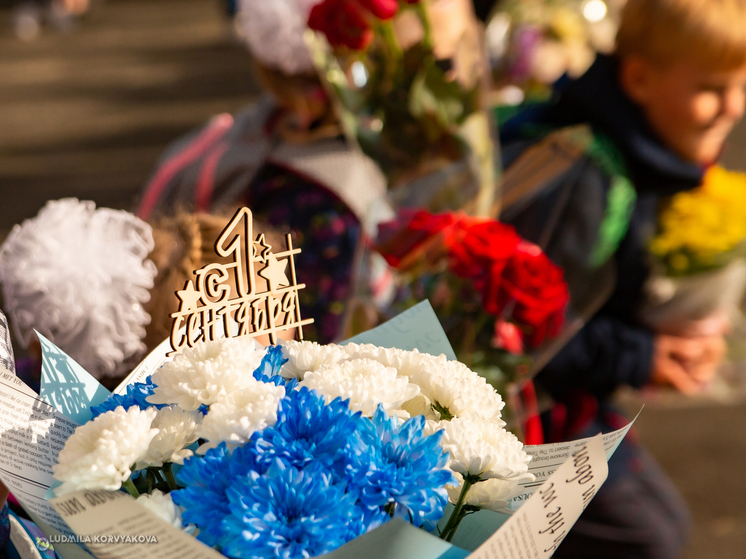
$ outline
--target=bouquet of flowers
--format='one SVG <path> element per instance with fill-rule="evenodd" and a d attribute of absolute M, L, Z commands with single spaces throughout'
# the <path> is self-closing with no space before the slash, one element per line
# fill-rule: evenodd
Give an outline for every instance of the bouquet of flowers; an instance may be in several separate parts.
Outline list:
<path fill-rule="evenodd" d="M 728 171 L 716 165 L 708 170 L 700 187 L 674 195 L 662 209 L 659 216 L 658 233 L 650 244 L 653 274 L 646 287 L 648 302 L 642 313 L 644 321 L 657 330 L 675 333 L 687 328 L 691 323 L 713 318 L 728 318 L 738 307 L 746 285 L 746 263 L 744 259 L 746 243 L 746 175 Z"/>
<path fill-rule="evenodd" d="M 450 172 L 439 178 L 450 183 L 451 208 L 474 204 L 483 213 L 489 209 L 494 186 L 493 149 L 488 119 L 482 105 L 483 80 L 487 73 L 481 46 L 481 31 L 469 2 L 446 0 L 324 0 L 311 9 L 308 24 L 313 31 L 308 37 L 316 65 L 336 103 L 344 133 L 378 164 L 388 179 L 390 191 L 426 175 L 449 167 Z"/>
<path fill-rule="evenodd" d="M 554 265 L 538 247 L 521 239 L 512 227 L 492 219 L 471 217 L 458 213 L 433 214 L 423 211 L 401 213 L 399 221 L 382 224 L 378 248 L 389 264 L 402 273 L 403 281 L 408 287 L 402 294 L 400 302 L 407 306 L 413 301 L 429 297 L 451 341 L 455 342 L 457 357 L 487 377 L 492 383 L 504 390 L 507 383 L 514 383 L 525 378 L 530 368 L 530 353 L 558 334 L 563 325 L 565 309 L 569 299 L 568 288 L 561 269 Z"/>
<path fill-rule="evenodd" d="M 229 557 L 310 557 L 327 553 L 396 517 L 428 531 L 436 530 L 449 500 L 455 505 L 448 520 L 441 524 L 440 537 L 450 542 L 463 516 L 478 509 L 504 510 L 521 480 L 531 479 L 529 458 L 518 439 L 504 429 L 501 397 L 489 384 L 461 363 L 421 353 L 356 344 L 323 346 L 310 342 L 288 342 L 265 349 L 246 337 L 199 344 L 179 352 L 144 383 L 129 384 L 125 395 L 113 395 L 93 410 L 94 419 L 79 427 L 63 447 L 54 470 L 57 496 L 83 489 L 127 490 L 144 506 Z"/>
<path fill-rule="evenodd" d="M 498 3 L 497 11 L 493 15 L 487 28 L 486 39 L 491 62 L 498 104 L 517 105 L 526 100 L 544 100 L 551 92 L 552 86 L 564 73 L 577 78 L 591 66 L 597 52 L 607 53 L 613 51 L 619 12 L 623 2 L 611 0 L 508 0 Z"/>

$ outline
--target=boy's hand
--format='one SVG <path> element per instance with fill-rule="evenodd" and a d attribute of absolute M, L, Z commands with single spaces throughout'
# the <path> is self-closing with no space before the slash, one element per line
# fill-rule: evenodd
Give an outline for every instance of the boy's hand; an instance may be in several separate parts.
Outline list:
<path fill-rule="evenodd" d="M 652 380 L 653 384 L 672 386 L 685 394 L 694 394 L 702 391 L 715 375 L 725 353 L 726 345 L 722 335 L 718 335 L 694 337 L 683 337 L 660 334 L 656 336 L 654 344 L 654 354 L 652 372 Z"/>

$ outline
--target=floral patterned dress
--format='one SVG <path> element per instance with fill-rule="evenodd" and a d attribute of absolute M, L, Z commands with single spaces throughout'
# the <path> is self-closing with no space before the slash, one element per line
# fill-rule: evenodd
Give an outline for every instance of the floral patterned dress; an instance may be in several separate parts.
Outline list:
<path fill-rule="evenodd" d="M 304 337 L 322 343 L 328 343 L 337 339 L 340 333 L 348 299 L 351 295 L 353 264 L 361 231 L 359 220 L 336 195 L 321 185 L 276 165 L 268 164 L 262 170 L 245 193 L 243 202 L 251 208 L 255 217 L 281 231 L 291 231 L 294 245 L 304 250 L 296 258 L 298 281 L 306 284 L 306 288 L 299 292 L 301 308 L 304 316 L 313 318 L 315 322 L 304 328 Z"/>

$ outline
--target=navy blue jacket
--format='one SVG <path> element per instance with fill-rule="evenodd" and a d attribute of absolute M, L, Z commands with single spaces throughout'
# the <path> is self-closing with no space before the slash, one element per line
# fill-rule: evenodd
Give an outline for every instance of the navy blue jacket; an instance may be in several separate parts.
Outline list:
<path fill-rule="evenodd" d="M 657 211 L 662 198 L 697 186 L 701 183 L 703 172 L 697 165 L 684 161 L 662 143 L 648 125 L 641 109 L 628 99 L 619 86 L 616 59 L 600 55 L 596 62 L 584 76 L 562 86 L 556 102 L 521 114 L 501 127 L 506 169 L 528 143 L 519 135 L 527 123 L 555 128 L 562 128 L 584 123 L 611 139 L 622 156 L 637 194 L 637 198 L 627 232 L 614 255 L 616 263 L 616 285 L 610 299 L 537 376 L 537 382 L 560 402 L 578 391 L 589 393 L 603 401 L 620 385 L 640 387 L 650 381 L 654 334 L 637 321 L 637 312 L 642 301 L 642 288 L 648 274 L 646 245 L 655 228 Z M 589 157 L 584 157 L 569 171 L 556 179 L 560 182 L 572 182 L 573 200 L 547 249 L 547 254 L 556 261 L 559 248 L 569 244 L 559 237 L 576 232 L 570 244 L 582 243 L 585 238 L 595 242 L 595 235 L 586 235 L 587 231 L 598 227 L 603 212 L 593 205 L 593 200 L 604 200 L 610 188 L 610 180 Z M 535 233 L 525 224 L 542 220 L 542 205 L 532 204 L 515 214 L 502 217 L 516 226 L 521 234 L 530 238 Z"/>

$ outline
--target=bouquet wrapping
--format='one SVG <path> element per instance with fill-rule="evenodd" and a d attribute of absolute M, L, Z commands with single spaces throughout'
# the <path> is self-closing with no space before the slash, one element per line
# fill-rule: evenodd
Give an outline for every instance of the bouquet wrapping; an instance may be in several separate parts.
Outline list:
<path fill-rule="evenodd" d="M 155 350 L 112 395 L 56 347 L 42 338 L 45 355 L 43 378 L 48 401 L 67 401 L 68 419 L 8 373 L 0 373 L 0 397 L 6 411 L 0 416 L 2 477 L 65 559 L 88 557 L 79 543 L 99 557 L 123 559 L 135 552 L 147 559 L 187 556 L 203 559 L 218 559 L 221 554 L 239 557 L 308 557 L 339 547 L 330 557 L 365 559 L 386 555 L 390 559 L 488 558 L 496 547 L 524 555 L 537 548 L 542 559 L 551 555 L 606 477 L 606 461 L 629 429 L 572 443 L 525 448 L 501 427 L 499 396 L 463 365 L 445 358 L 358 342 L 341 347 L 296 342 L 264 350 L 248 340 L 225 340 L 178 353 L 173 361 L 164 365 L 166 351 Z M 372 341 L 395 338 L 405 346 L 439 347 L 444 338 L 431 323 L 427 307 L 420 306 L 365 335 Z M 433 535 L 450 540 L 460 519 L 468 528 L 453 537 L 460 549 Z M 528 455 L 540 457 L 527 472 Z M 533 482 L 532 472 L 547 481 L 542 485 Z M 507 502 L 519 483 L 520 497 Z M 562 510 L 548 517 L 546 507 Z"/>
<path fill-rule="evenodd" d="M 641 313 L 644 322 L 655 331 L 676 334 L 708 334 L 708 321 L 713 318 L 713 327 L 718 322 L 733 319 L 741 304 L 746 286 L 746 260 L 739 258 L 720 268 L 702 272 L 689 276 L 669 277 L 657 271 L 646 285 L 647 303 Z"/>
<path fill-rule="evenodd" d="M 641 319 L 654 330 L 673 334 L 689 332 L 695 334 L 709 323 L 726 322 L 735 317 L 746 287 L 746 263 L 745 257 L 746 223 L 746 175 L 728 171 L 716 166 L 708 169 L 701 187 L 674 195 L 663 208 L 659 216 L 659 232 L 650 245 L 652 260 L 652 274 L 645 287 L 647 299 L 641 313 Z"/>
<path fill-rule="evenodd" d="M 461 363 L 420 353 L 358 344 L 320 346 L 311 342 L 289 342 L 266 349 L 247 339 L 228 339 L 183 350 L 144 383 L 130 384 L 125 395 L 113 395 L 93 409 L 93 419 L 78 428 L 65 445 L 54 468 L 58 496 L 81 490 L 124 489 L 171 524 L 195 533 L 198 540 L 230 557 L 309 557 L 325 554 L 397 517 L 429 532 L 437 528 L 449 499 L 456 505 L 441 532 L 441 538 L 451 541 L 466 507 L 506 510 L 509 499 L 520 493 L 518 482 L 533 479 L 528 472 L 529 457 L 516 437 L 505 430 L 500 416 L 504 403 L 492 387 Z"/>
<path fill-rule="evenodd" d="M 488 73 L 483 51 L 482 32 L 468 0 L 325 0 L 311 10 L 308 22 L 314 32 L 307 35 L 316 66 L 336 105 L 342 127 L 348 139 L 376 162 L 388 179 L 389 190 L 396 206 L 412 205 L 411 194 L 416 191 L 419 205 L 425 196 L 425 208 L 442 209 L 469 207 L 472 213 L 487 214 L 493 202 L 495 180 L 492 136 L 488 117 L 483 105 L 484 82 Z M 416 189 L 401 187 L 424 180 Z"/>
<path fill-rule="evenodd" d="M 535 444 L 543 442 L 543 434 L 538 414 L 538 404 L 531 377 L 538 369 L 536 365 L 554 350 L 554 340 L 563 329 L 569 293 L 562 269 L 553 264 L 537 246 L 521 239 L 512 227 L 488 218 L 474 218 L 461 213 L 432 214 L 425 211 L 401 211 L 397 220 L 380 225 L 378 250 L 398 273 L 400 287 L 393 305 L 394 310 L 408 307 L 424 297 L 430 300 L 448 336 L 454 343 L 457 357 L 487 379 L 503 396 L 508 404 L 505 414 L 509 429 L 527 443 Z"/>
<path fill-rule="evenodd" d="M 569 294 L 562 270 L 551 262 L 538 247 L 521 239 L 512 227 L 492 219 L 470 217 L 461 213 L 432 214 L 424 211 L 401 213 L 398 221 L 381 224 L 378 249 L 392 267 L 400 271 L 407 286 L 399 303 L 407 305 L 418 298 L 427 297 L 432 302 L 447 333 L 456 344 L 457 357 L 499 386 L 519 381 L 526 377 L 531 368 L 530 353 L 546 346 L 562 330 Z"/>

